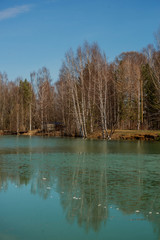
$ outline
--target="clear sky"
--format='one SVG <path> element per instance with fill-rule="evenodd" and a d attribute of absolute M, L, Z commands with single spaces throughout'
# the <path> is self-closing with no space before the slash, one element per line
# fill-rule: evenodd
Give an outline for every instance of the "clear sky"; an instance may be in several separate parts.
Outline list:
<path fill-rule="evenodd" d="M 41 67 L 45 66 L 50 70 L 52 78 L 56 81 L 58 77 L 58 72 L 65 54 L 71 47 L 74 50 L 86 40 L 90 43 L 97 42 L 102 50 L 104 50 L 109 61 L 111 61 L 123 51 L 139 51 L 150 43 L 154 43 L 154 34 L 158 29 L 160 25 L 160 0 L 0 0 L 0 72 L 7 72 L 10 81 L 19 76 L 29 79 L 30 72 L 34 70 L 36 71 Z"/>

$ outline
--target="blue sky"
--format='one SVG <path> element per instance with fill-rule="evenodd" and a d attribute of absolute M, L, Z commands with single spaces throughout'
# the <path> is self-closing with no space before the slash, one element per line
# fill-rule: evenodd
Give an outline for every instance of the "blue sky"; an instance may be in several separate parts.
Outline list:
<path fill-rule="evenodd" d="M 19 76 L 29 79 L 30 74 L 33 70 L 37 71 L 41 67 L 46 66 L 50 71 L 54 81 L 58 80 L 58 72 L 65 54 L 71 47 L 74 50 L 86 40 L 90 43 L 97 42 L 101 49 L 105 51 L 108 61 L 112 61 L 118 55 L 124 51 L 139 51 L 150 43 L 154 43 L 154 34 L 160 26 L 160 0 L 0 0 L 0 72 L 7 72 L 10 81 Z"/>

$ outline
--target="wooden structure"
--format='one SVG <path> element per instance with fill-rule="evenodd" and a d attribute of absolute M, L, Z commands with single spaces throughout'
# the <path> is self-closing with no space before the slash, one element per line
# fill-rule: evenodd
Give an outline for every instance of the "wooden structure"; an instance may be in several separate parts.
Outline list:
<path fill-rule="evenodd" d="M 64 127 L 63 123 L 59 122 L 51 122 L 49 123 L 44 123 L 43 126 L 43 131 L 47 132 L 56 131 L 61 131 L 65 128 Z"/>

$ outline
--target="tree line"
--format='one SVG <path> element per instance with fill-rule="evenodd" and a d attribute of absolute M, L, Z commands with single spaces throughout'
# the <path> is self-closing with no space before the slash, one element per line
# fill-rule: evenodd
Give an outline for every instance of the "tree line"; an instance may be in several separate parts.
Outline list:
<path fill-rule="evenodd" d="M 57 82 L 54 84 L 49 71 L 45 66 L 36 72 L 31 72 L 29 80 L 18 78 L 14 81 L 9 81 L 6 73 L 0 73 L 0 130 L 7 130 L 13 132 L 19 132 L 37 129 L 43 130 L 44 123 L 59 122 L 64 124 L 64 135 L 77 135 L 86 138 L 88 135 L 100 130 L 104 139 L 110 138 L 115 129 L 160 129 L 160 37 L 160 33 L 157 33 L 157 48 L 150 44 L 140 52 L 133 51 L 121 53 L 113 62 L 109 63 L 105 54 L 96 43 L 90 44 L 86 42 L 74 52 L 70 49 L 66 54 L 59 73 L 59 77 Z"/>

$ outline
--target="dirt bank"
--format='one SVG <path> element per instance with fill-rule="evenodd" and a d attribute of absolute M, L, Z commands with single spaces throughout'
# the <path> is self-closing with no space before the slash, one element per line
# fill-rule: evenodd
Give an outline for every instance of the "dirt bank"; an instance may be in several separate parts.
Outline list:
<path fill-rule="evenodd" d="M 157 140 L 155 141 L 160 140 L 160 131 L 141 130 L 116 130 L 112 136 L 111 140 Z M 93 139 L 102 139 L 102 135 L 101 132 L 97 132 L 88 136 L 88 138 Z"/>
<path fill-rule="evenodd" d="M 160 141 L 160 131 L 144 130 L 116 130 L 112 136 L 111 140 L 153 140 Z M 29 131 L 27 132 L 20 133 L 17 135 L 32 136 L 48 136 L 63 137 L 62 133 L 59 131 L 47 132 L 43 132 L 38 129 L 36 130 Z M 102 133 L 99 131 L 97 131 L 92 134 L 90 134 L 88 135 L 88 139 L 102 139 Z M 0 131 L 0 135 L 11 135 L 15 135 L 15 132 L 12 134 L 12 132 L 10 132 Z M 76 137 L 73 135 L 71 135 L 67 137 Z"/>

